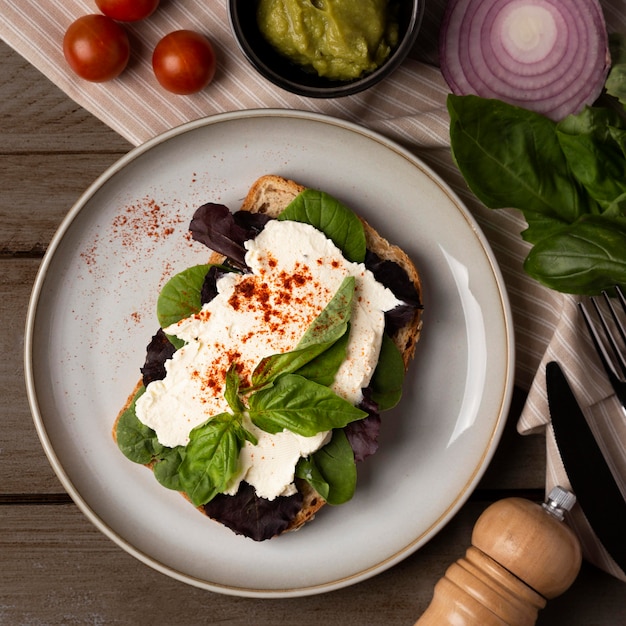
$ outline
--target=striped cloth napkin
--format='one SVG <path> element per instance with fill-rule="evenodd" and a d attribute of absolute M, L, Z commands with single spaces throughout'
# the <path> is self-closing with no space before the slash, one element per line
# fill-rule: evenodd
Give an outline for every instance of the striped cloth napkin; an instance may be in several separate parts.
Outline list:
<path fill-rule="evenodd" d="M 253 72 L 235 43 L 228 21 L 227 0 L 181 0 L 166 3 L 148 19 L 128 26 L 133 48 L 131 60 L 122 77 L 105 84 L 90 84 L 75 77 L 68 69 L 60 49 L 64 31 L 75 18 L 98 10 L 91 0 L 0 0 L 0 36 L 69 96 L 136 146 L 164 131 L 188 121 L 226 111 L 261 108 L 286 108 L 318 112 L 361 124 L 402 143 L 429 165 L 456 191 L 478 221 L 492 247 L 501 268 L 512 307 L 516 337 L 516 384 L 530 394 L 517 428 L 521 434 L 546 433 L 548 464 L 546 490 L 558 483 L 569 487 L 550 425 L 545 390 L 545 362 L 554 359 L 562 364 L 617 474 L 626 482 L 626 426 L 611 390 L 583 330 L 575 299 L 543 288 L 525 275 L 521 266 L 529 249 L 519 235 L 526 226 L 519 212 L 511 210 L 489 211 L 471 195 L 452 161 L 449 148 L 448 117 L 445 102 L 448 89 L 437 66 L 437 39 L 446 0 L 428 0 L 418 43 L 405 63 L 388 80 L 362 94 L 331 100 L 309 99 L 284 92 Z M 218 57 L 218 71 L 210 88 L 191 96 L 176 96 L 163 91 L 153 77 L 150 63 L 151 51 L 162 36 L 181 27 L 202 32 L 214 43 Z M 597 541 L 577 506 L 570 518 L 583 544 L 586 558 L 617 577 L 626 579 Z M 609 29 L 626 32 L 625 0 L 602 0 Z"/>

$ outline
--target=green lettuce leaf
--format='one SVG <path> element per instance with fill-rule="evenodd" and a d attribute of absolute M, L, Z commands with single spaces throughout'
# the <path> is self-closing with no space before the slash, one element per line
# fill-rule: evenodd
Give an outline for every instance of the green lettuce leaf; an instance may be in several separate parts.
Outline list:
<path fill-rule="evenodd" d="M 157 303 L 157 317 L 161 328 L 165 328 L 200 311 L 201 307 L 201 294 L 202 286 L 208 271 L 213 266 L 208 265 L 197 265 L 186 269 L 170 278 L 161 291 Z"/>
<path fill-rule="evenodd" d="M 174 448 L 165 448 L 160 455 L 160 459 L 154 464 L 153 469 L 155 477 L 160 484 L 169 489 L 179 491 L 183 490 L 180 479 L 179 473 L 179 469 L 186 451 L 184 446 L 178 446 Z"/>
<path fill-rule="evenodd" d="M 147 464 L 164 451 L 164 447 L 159 443 L 155 433 L 152 429 L 140 422 L 136 415 L 135 408 L 137 400 L 145 391 L 145 387 L 141 386 L 128 406 L 119 418 L 116 428 L 116 438 L 118 447 L 127 458 L 134 462 L 141 464 Z"/>
<path fill-rule="evenodd" d="M 401 353 L 393 341 L 384 333 L 378 364 L 370 382 L 370 386 L 372 393 L 372 398 L 378 405 L 379 411 L 384 411 L 392 408 L 397 405 L 401 398 L 403 385 L 405 376 L 405 370 L 403 358 Z"/>
<path fill-rule="evenodd" d="M 310 224 L 325 234 L 327 238 L 331 239 L 343 253 L 346 259 L 353 262 L 363 262 L 365 258 L 366 246 L 364 229 L 361 221 L 352 211 L 336 199 L 324 192 L 311 189 L 306 189 L 297 196 L 280 214 L 277 219 L 295 221 Z"/>
<path fill-rule="evenodd" d="M 300 460 L 296 469 L 296 476 L 306 481 L 331 505 L 340 505 L 351 499 L 355 491 L 357 479 L 357 471 L 353 452 L 345 433 L 341 430 L 335 430 L 329 443 L 309 457 Z"/>

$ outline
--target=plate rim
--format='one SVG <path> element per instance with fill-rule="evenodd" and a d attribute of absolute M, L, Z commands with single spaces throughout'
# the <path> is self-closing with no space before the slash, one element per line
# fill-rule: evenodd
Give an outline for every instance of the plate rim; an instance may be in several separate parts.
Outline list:
<path fill-rule="evenodd" d="M 26 389 L 31 414 L 38 437 L 50 464 L 61 484 L 78 508 L 97 529 L 132 556 L 149 567 L 179 581 L 214 592 L 241 597 L 272 598 L 300 597 L 333 591 L 373 577 L 403 560 L 425 544 L 424 536 L 429 536 L 428 541 L 444 528 L 469 498 L 493 458 L 505 426 L 514 388 L 515 352 L 513 316 L 504 278 L 491 246 L 477 221 L 449 184 L 414 153 L 381 133 L 358 124 L 325 114 L 298 110 L 269 108 L 225 112 L 186 122 L 157 135 L 130 150 L 107 168 L 93 181 L 68 210 L 51 239 L 36 274 L 27 307 L 23 352 Z M 69 228 L 97 191 L 120 170 L 155 147 L 198 128 L 242 119 L 273 118 L 292 118 L 336 126 L 358 134 L 398 154 L 430 178 L 447 194 L 465 220 L 479 242 L 488 261 L 499 297 L 506 340 L 506 366 L 505 385 L 499 400 L 499 412 L 480 458 L 473 471 L 465 481 L 465 489 L 460 492 L 431 526 L 407 545 L 373 565 L 352 574 L 327 582 L 289 589 L 256 589 L 203 580 L 195 576 L 181 572 L 138 549 L 105 523 L 81 495 L 64 468 L 50 441 L 36 393 L 33 358 L 33 336 L 36 328 L 37 306 L 51 263 Z"/>

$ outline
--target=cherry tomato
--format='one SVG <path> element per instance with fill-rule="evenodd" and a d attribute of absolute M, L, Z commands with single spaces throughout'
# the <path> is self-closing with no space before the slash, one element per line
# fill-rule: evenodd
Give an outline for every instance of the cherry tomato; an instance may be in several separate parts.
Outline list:
<path fill-rule="evenodd" d="M 93 14 L 80 17 L 68 27 L 63 40 L 63 50 L 65 58 L 72 69 L 81 78 L 94 82 L 102 82 L 110 80 L 118 76 L 125 68 L 128 62 L 130 54 L 130 46 L 127 34 L 123 27 L 106 16 Z"/>
<path fill-rule="evenodd" d="M 159 0 L 95 0 L 95 3 L 103 14 L 113 19 L 126 22 L 131 22 L 140 20 L 149 16 L 155 11 L 159 4 Z"/>
<path fill-rule="evenodd" d="M 200 91 L 210 83 L 214 76 L 216 69 L 216 56 L 212 45 L 208 39 L 197 32 L 186 30 L 179 30 L 170 33 L 161 39 L 157 44 L 153 52 L 152 63 L 155 76 L 163 88 L 173 93 L 183 95 L 194 93 Z"/>

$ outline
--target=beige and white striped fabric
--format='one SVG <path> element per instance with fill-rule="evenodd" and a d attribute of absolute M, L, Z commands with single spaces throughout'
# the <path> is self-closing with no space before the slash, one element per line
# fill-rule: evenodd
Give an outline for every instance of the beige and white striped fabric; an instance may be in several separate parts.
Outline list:
<path fill-rule="evenodd" d="M 147 20 L 128 26 L 135 44 L 129 67 L 120 79 L 104 84 L 91 84 L 76 78 L 67 68 L 60 48 L 64 31 L 72 21 L 83 14 L 97 12 L 91 0 L 0 0 L 0 36 L 69 96 L 135 145 L 184 122 L 225 111 L 259 108 L 287 108 L 319 112 L 358 123 L 378 131 L 408 147 L 433 168 L 451 185 L 474 214 L 491 244 L 503 272 L 513 311 L 516 336 L 516 384 L 531 393 L 518 425 L 520 433 L 546 433 L 548 459 L 547 490 L 557 483 L 569 486 L 550 427 L 545 392 L 544 365 L 551 358 L 560 361 L 604 446 L 626 494 L 626 423 L 587 340 L 574 299 L 543 288 L 525 276 L 521 265 L 528 251 L 519 234 L 526 227 L 519 213 L 511 210 L 489 211 L 470 194 L 452 161 L 449 150 L 448 119 L 445 102 L 448 89 L 437 67 L 437 35 L 446 0 L 427 0 L 420 38 L 410 57 L 389 79 L 366 93 L 335 100 L 317 100 L 297 96 L 278 89 L 251 70 L 231 35 L 227 12 L 227 0 L 179 0 L 167 3 Z M 165 93 L 155 81 L 150 65 L 151 50 L 162 36 L 181 27 L 205 33 L 214 42 L 219 60 L 218 72 L 210 88 L 192 96 L 181 97 Z M 582 539 L 587 559 L 626 581 L 626 577 L 603 551 L 577 508 L 570 520 Z M 626 0 L 602 0 L 609 29 L 626 33 Z"/>

